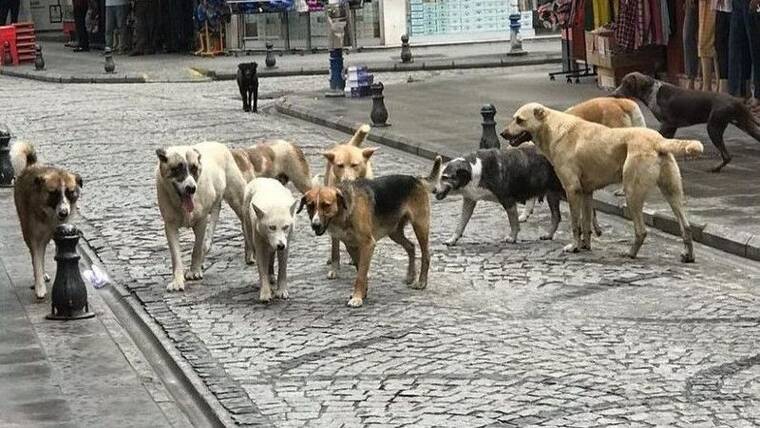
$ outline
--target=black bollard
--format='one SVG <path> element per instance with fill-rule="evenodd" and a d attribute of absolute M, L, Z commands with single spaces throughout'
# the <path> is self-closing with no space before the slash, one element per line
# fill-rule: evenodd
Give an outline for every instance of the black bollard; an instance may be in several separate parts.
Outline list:
<path fill-rule="evenodd" d="M 51 293 L 51 313 L 45 317 L 51 320 L 72 320 L 90 318 L 95 315 L 89 311 L 87 296 L 87 290 L 80 272 L 79 265 L 80 257 L 77 252 L 76 247 L 81 233 L 73 224 L 61 224 L 56 229 L 53 237 L 56 247 L 55 259 L 57 263 L 56 274 Z"/>
<path fill-rule="evenodd" d="M 13 187 L 14 171 L 10 157 L 10 145 L 11 135 L 8 129 L 4 126 L 0 124 L 0 187 Z"/>
<path fill-rule="evenodd" d="M 402 63 L 409 63 L 413 62 L 413 59 L 409 43 L 409 39 L 408 35 L 404 34 L 401 37 L 402 46 L 401 44 L 401 59 Z"/>
<path fill-rule="evenodd" d="M 383 94 L 384 86 L 381 81 L 371 85 L 372 98 L 373 102 L 370 116 L 373 127 L 382 127 L 391 126 L 387 122 L 389 115 L 384 102 L 384 96 Z"/>
<path fill-rule="evenodd" d="M 8 66 L 13 65 L 13 61 L 11 51 L 10 45 L 8 41 L 5 41 L 3 47 L 2 61 L 2 65 Z"/>
<path fill-rule="evenodd" d="M 276 65 L 276 59 L 273 52 L 273 44 L 270 42 L 266 42 L 265 47 L 266 45 L 266 53 L 265 64 L 267 68 L 274 68 Z"/>
<path fill-rule="evenodd" d="M 45 66 L 45 62 L 42 53 L 41 47 L 37 44 L 35 47 L 35 58 L 34 62 L 35 70 L 39 71 L 44 70 Z"/>
<path fill-rule="evenodd" d="M 479 146 L 481 149 L 500 148 L 500 142 L 495 128 L 496 124 L 495 119 L 496 111 L 495 106 L 491 104 L 486 104 L 481 109 L 481 114 L 483 118 L 482 126 L 483 130 Z"/>
<path fill-rule="evenodd" d="M 115 69 L 115 64 L 114 62 L 111 48 L 107 47 L 104 50 L 105 61 L 104 68 L 106 73 L 114 73 Z"/>

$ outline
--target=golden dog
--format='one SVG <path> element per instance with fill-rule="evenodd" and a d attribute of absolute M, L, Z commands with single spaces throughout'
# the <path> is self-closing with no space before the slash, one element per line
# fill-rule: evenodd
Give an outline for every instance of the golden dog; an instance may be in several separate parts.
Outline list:
<path fill-rule="evenodd" d="M 655 131 L 644 128 L 611 128 L 581 119 L 573 115 L 550 109 L 538 103 L 530 103 L 521 107 L 513 116 L 512 121 L 501 134 L 512 142 L 532 140 L 552 164 L 566 192 L 571 214 L 571 220 L 574 242 L 565 247 L 565 251 L 576 252 L 582 249 L 590 249 L 590 241 L 593 191 L 614 183 L 623 183 L 629 209 L 634 223 L 635 240 L 626 256 L 635 258 L 647 234 L 643 218 L 643 204 L 648 191 L 656 184 L 670 205 L 679 224 L 684 244 L 684 251 L 681 255 L 682 262 L 694 262 L 694 256 L 690 225 L 684 214 L 682 203 L 683 195 L 680 171 L 673 155 L 695 155 L 703 152 L 703 146 L 699 141 L 667 139 Z"/>

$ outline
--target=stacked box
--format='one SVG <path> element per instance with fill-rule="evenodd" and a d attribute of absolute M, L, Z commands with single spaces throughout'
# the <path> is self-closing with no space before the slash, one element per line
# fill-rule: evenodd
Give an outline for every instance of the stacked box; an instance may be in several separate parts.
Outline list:
<path fill-rule="evenodd" d="M 369 96 L 371 92 L 370 88 L 374 80 L 374 76 L 368 72 L 368 68 L 365 66 L 349 66 L 347 72 L 345 90 L 345 95 L 348 97 L 358 97 Z"/>

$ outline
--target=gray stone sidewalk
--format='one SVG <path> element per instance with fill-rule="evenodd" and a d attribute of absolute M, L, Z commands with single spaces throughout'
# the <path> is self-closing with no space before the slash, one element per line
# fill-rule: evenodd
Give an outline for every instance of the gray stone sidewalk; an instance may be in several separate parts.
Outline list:
<path fill-rule="evenodd" d="M 148 56 L 132 57 L 121 55 L 114 56 L 117 71 L 111 75 L 104 72 L 104 59 L 101 51 L 75 53 L 61 42 L 41 42 L 47 69 L 35 72 L 33 65 L 0 68 L 0 74 L 58 83 L 138 83 L 161 82 L 198 82 L 233 79 L 239 62 L 258 61 L 260 77 L 276 76 L 328 74 L 329 60 L 327 52 L 286 54 L 276 55 L 277 65 L 275 69 L 266 69 L 264 65 L 264 54 L 204 58 L 186 54 L 160 54 Z M 415 47 L 412 51 L 416 58 L 413 64 L 400 64 L 400 48 L 389 48 L 353 51 L 344 56 L 345 66 L 367 64 L 373 72 L 493 67 L 508 66 L 516 64 L 536 64 L 560 61 L 560 41 L 555 37 L 524 41 L 524 47 L 532 54 L 525 57 L 512 58 L 507 56 L 508 43 L 502 42 L 456 45 Z"/>
<path fill-rule="evenodd" d="M 498 69 L 476 70 L 465 75 L 422 82 L 399 83 L 385 86 L 385 103 L 389 111 L 391 127 L 373 129 L 370 139 L 429 158 L 439 154 L 450 157 L 460 156 L 477 148 L 482 131 L 480 109 L 484 103 L 493 103 L 497 109 L 497 131 L 508 123 L 513 112 L 524 103 L 537 101 L 558 109 L 564 109 L 583 100 L 607 94 L 595 87 L 593 79 L 586 78 L 583 83 L 570 85 L 561 80 L 550 81 L 546 73 L 557 70 L 555 66 L 513 68 L 508 72 Z M 679 130 L 678 137 L 699 139 L 705 144 L 705 154 L 696 159 L 683 159 L 679 161 L 683 177 L 689 218 L 697 241 L 745 257 L 760 259 L 760 194 L 757 187 L 756 170 L 760 165 L 760 144 L 733 127 L 726 132 L 726 144 L 733 157 L 733 162 L 718 175 L 706 171 L 720 160 L 718 152 L 709 140 L 705 127 L 701 125 Z M 278 104 L 279 111 L 348 132 L 370 119 L 371 98 L 346 98 L 330 99 L 312 95 L 290 96 Z M 646 219 L 649 225 L 678 235 L 678 227 L 667 204 L 654 190 L 645 207 Z M 614 185 L 606 190 L 595 193 L 599 209 L 621 216 L 625 215 L 625 198 L 613 196 Z M 649 126 L 657 129 L 658 123 L 647 109 L 643 107 Z"/>
<path fill-rule="evenodd" d="M 97 316 L 93 319 L 66 322 L 45 320 L 44 316 L 50 312 L 50 299 L 37 303 L 31 288 L 32 278 L 30 257 L 22 239 L 10 189 L 0 189 L 0 282 L 0 398 L 0 425 L 6 427 L 185 427 L 191 425 L 150 365 L 100 297 L 100 291 L 88 286 L 89 306 Z M 55 278 L 54 245 L 48 247 L 47 273 Z"/>

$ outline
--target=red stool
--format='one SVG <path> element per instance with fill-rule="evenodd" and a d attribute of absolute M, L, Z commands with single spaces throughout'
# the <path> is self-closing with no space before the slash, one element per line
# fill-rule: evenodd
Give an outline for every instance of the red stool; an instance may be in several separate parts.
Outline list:
<path fill-rule="evenodd" d="M 0 52 L 2 52 L 2 55 L 0 55 L 0 63 L 5 55 L 4 50 L 5 42 L 7 41 L 9 45 L 11 54 L 12 62 L 13 65 L 19 65 L 19 58 L 17 50 L 16 37 L 16 28 L 12 25 L 8 26 L 0 26 Z M 10 65 L 8 64 L 2 64 L 5 65 Z"/>

